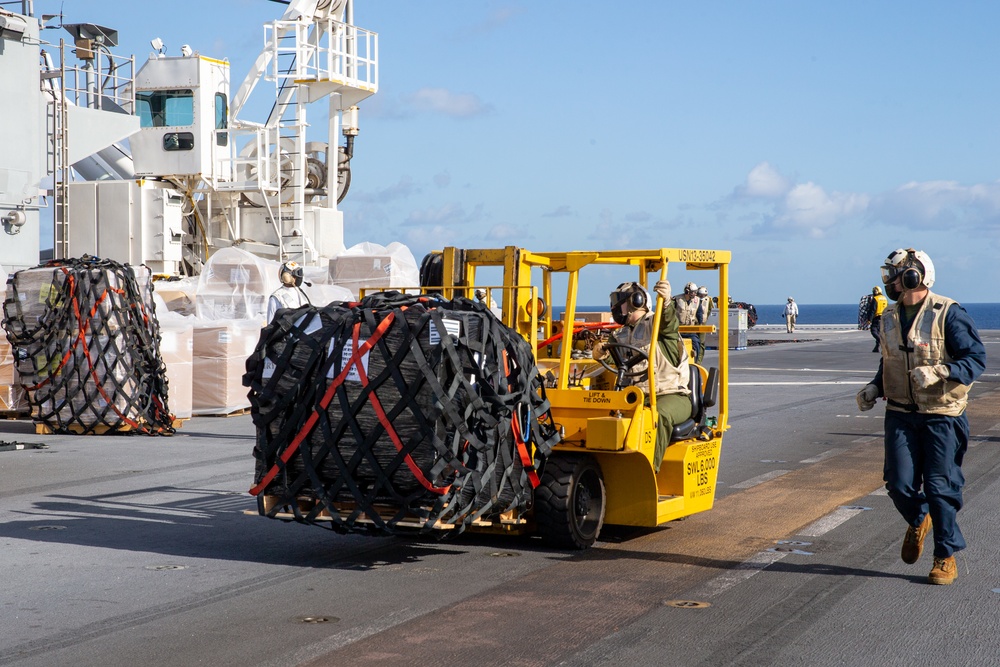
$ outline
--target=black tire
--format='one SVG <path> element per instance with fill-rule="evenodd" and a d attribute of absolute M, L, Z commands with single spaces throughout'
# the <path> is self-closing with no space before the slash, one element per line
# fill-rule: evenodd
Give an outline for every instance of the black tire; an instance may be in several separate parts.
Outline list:
<path fill-rule="evenodd" d="M 604 519 L 606 504 L 606 495 L 602 472 L 594 458 L 588 455 L 554 453 L 547 459 L 540 484 L 535 491 L 534 509 L 537 533 L 549 544 L 558 548 L 585 549 L 593 545 L 599 535 Z"/>

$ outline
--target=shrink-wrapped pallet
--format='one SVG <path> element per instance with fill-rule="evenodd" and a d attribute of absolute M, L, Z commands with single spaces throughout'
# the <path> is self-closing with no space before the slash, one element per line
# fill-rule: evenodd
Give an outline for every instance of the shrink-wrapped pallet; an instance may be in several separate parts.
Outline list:
<path fill-rule="evenodd" d="M 165 318 L 161 321 L 160 338 L 160 354 L 165 365 L 166 375 L 169 385 L 170 406 L 175 419 L 189 419 L 193 413 L 193 325 L 189 319 L 181 317 Z"/>
<path fill-rule="evenodd" d="M 246 376 L 257 433 L 255 493 L 268 497 L 263 510 L 269 516 L 286 507 L 301 521 L 315 524 L 320 518 L 335 530 L 391 530 L 400 522 L 418 520 L 427 528 L 441 522 L 461 528 L 481 516 L 498 514 L 529 502 L 538 457 L 545 455 L 557 439 L 529 345 L 502 324 L 482 305 L 462 298 L 447 302 L 391 292 L 368 297 L 359 304 L 334 303 L 324 308 L 307 307 L 284 311 L 262 332 L 260 343 L 248 362 Z"/>
<path fill-rule="evenodd" d="M 225 248 L 215 252 L 205 265 L 199 279 L 195 300 L 197 316 L 201 319 L 216 320 L 254 319 L 260 327 L 266 322 L 267 300 L 270 295 L 279 285 L 279 263 L 263 259 L 237 248 Z"/>
<path fill-rule="evenodd" d="M 260 335 L 261 326 L 257 320 L 236 320 L 208 321 L 200 320 L 195 323 L 193 331 L 193 376 L 192 411 L 194 415 L 225 415 L 247 409 L 250 405 L 246 390 L 242 384 L 242 377 L 245 372 L 247 359 L 255 348 Z"/>
<path fill-rule="evenodd" d="M 353 246 L 330 260 L 329 265 L 330 282 L 350 290 L 356 298 L 363 288 L 385 288 L 414 287 L 419 285 L 419 272 L 415 259 L 407 246 L 395 242 L 386 247 L 368 242 Z"/>
<path fill-rule="evenodd" d="M 96 258 L 86 257 L 80 259 L 58 260 L 13 275 L 4 302 L 4 328 L 14 350 L 16 370 L 26 390 L 33 418 L 55 432 L 88 433 L 114 431 L 172 433 L 164 368 L 158 353 L 159 330 L 153 305 L 149 271 L 144 267 L 135 268 Z"/>

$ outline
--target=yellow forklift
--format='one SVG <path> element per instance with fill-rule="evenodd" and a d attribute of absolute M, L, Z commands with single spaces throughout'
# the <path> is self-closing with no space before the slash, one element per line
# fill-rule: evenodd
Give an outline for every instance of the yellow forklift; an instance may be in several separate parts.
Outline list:
<path fill-rule="evenodd" d="M 651 364 L 638 364 L 649 377 L 650 396 L 630 383 L 640 350 L 610 348 L 612 362 L 594 360 L 590 352 L 594 343 L 614 327 L 609 314 L 578 312 L 581 270 L 619 266 L 634 272 L 630 279 L 648 289 L 657 280 L 667 278 L 669 264 L 683 265 L 687 270 L 713 272 L 716 281 L 698 281 L 714 289 L 719 305 L 728 303 L 729 251 L 685 249 L 626 250 L 583 252 L 534 252 L 510 246 L 500 249 L 463 249 L 448 247 L 425 258 L 421 268 L 422 288 L 449 298 L 456 296 L 479 299 L 492 306 L 505 325 L 519 332 L 535 349 L 538 368 L 546 378 L 547 395 L 561 440 L 546 461 L 532 507 L 521 517 L 504 516 L 502 522 L 472 524 L 469 529 L 539 534 L 554 546 L 586 549 L 597 539 L 603 524 L 651 527 L 712 508 L 723 434 L 728 429 L 728 310 L 720 307 L 718 330 L 709 325 L 679 327 L 682 334 L 717 333 L 718 365 L 708 370 L 691 362 L 692 419 L 676 426 L 658 473 L 653 464 L 657 420 L 655 380 Z M 502 284 L 488 286 L 477 279 L 477 274 L 495 273 L 502 268 Z M 554 311 L 556 285 L 565 290 L 564 306 L 558 317 Z M 656 317 L 652 340 L 656 340 L 660 319 Z M 657 297 L 656 308 L 662 306 L 662 297 Z"/>

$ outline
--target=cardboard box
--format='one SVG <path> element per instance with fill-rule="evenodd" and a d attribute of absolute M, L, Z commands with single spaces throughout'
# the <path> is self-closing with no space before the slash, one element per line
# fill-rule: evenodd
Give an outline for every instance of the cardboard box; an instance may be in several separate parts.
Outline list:
<path fill-rule="evenodd" d="M 256 321 L 231 320 L 226 322 L 216 322 L 196 324 L 193 330 L 193 367 L 192 412 L 196 415 L 216 415 L 227 414 L 249 408 L 250 404 L 247 390 L 242 384 L 242 377 L 246 371 L 246 360 L 254 350 L 259 339 L 261 327 Z"/>
<path fill-rule="evenodd" d="M 168 384 L 168 406 L 172 414 L 177 418 L 190 418 L 193 413 L 193 326 L 189 324 L 177 326 L 161 324 L 160 355 L 165 365 Z"/>
<path fill-rule="evenodd" d="M 394 274 L 392 255 L 379 255 L 342 256 L 331 259 L 329 264 L 330 280 L 333 284 L 349 288 L 357 298 L 360 288 L 379 288 L 399 286 L 405 286 L 393 283 L 393 278 L 399 279 L 398 271 Z"/>

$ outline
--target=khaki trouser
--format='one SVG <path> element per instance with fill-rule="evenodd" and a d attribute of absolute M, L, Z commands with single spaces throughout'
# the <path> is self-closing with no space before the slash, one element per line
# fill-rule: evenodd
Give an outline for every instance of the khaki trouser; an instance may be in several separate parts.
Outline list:
<path fill-rule="evenodd" d="M 786 327 L 787 333 L 791 333 L 795 331 L 794 330 L 796 320 L 796 316 L 793 314 L 787 314 L 786 317 Z"/>

